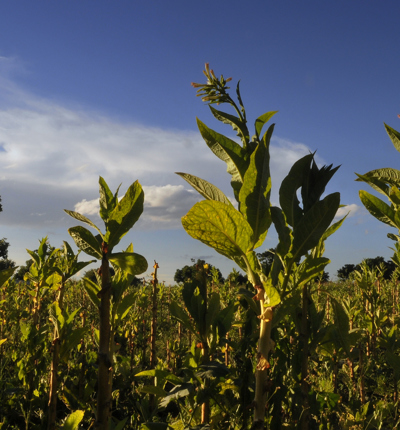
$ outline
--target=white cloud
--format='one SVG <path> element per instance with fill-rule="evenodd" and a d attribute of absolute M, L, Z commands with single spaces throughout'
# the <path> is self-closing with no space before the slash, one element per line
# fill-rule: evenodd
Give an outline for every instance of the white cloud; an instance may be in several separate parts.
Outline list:
<path fill-rule="evenodd" d="M 77 212 L 85 216 L 98 215 L 99 211 L 99 199 L 95 199 L 87 201 L 88 200 L 84 199 L 83 200 L 77 203 L 74 208 L 76 213 Z"/>
<path fill-rule="evenodd" d="M 336 213 L 335 218 L 342 218 L 347 215 L 348 218 L 352 217 L 356 215 L 356 213 L 359 213 L 362 208 L 362 207 L 356 204 L 349 204 L 351 205 L 347 205 L 344 207 L 339 208 L 337 212 Z"/>
<path fill-rule="evenodd" d="M 231 198 L 230 177 L 226 172 L 226 165 L 209 151 L 198 132 L 175 130 L 165 130 L 155 127 L 148 127 L 132 122 L 122 122 L 100 113 L 81 108 L 66 106 L 41 98 L 23 90 L 9 79 L 8 72 L 13 65 L 0 58 L 0 171 L 0 195 L 3 199 L 2 222 L 7 225 L 39 226 L 43 222 L 56 226 L 65 225 L 64 208 L 70 209 L 74 207 L 76 211 L 90 216 L 98 214 L 98 177 L 103 176 L 113 192 L 121 182 L 122 190 L 138 178 L 145 191 L 145 210 L 139 225 L 143 228 L 174 228 L 180 226 L 180 219 L 200 197 L 172 172 L 185 171 L 206 179 L 219 187 Z M 272 199 L 276 199 L 280 183 L 296 160 L 310 152 L 306 145 L 274 136 L 271 146 L 271 173 L 273 181 Z M 39 217 L 28 214 L 45 214 Z"/>

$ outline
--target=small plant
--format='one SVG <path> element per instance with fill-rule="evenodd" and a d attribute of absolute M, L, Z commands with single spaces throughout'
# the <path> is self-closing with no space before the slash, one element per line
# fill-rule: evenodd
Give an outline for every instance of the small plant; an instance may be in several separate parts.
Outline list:
<path fill-rule="evenodd" d="M 104 234 L 94 223 L 84 216 L 74 211 L 64 210 L 68 214 L 77 220 L 87 224 L 99 233 L 95 236 L 83 226 L 72 227 L 68 230 L 80 250 L 101 261 L 100 275 L 101 285 L 100 290 L 93 282 L 86 280 L 85 286 L 93 302 L 98 306 L 100 323 L 99 332 L 97 414 L 94 428 L 101 430 L 108 430 L 109 426 L 112 398 L 112 374 L 114 345 L 113 326 L 118 318 L 122 318 L 133 304 L 131 296 L 123 298 L 123 294 L 135 275 L 141 274 L 147 270 L 147 260 L 139 254 L 133 252 L 133 248 L 131 244 L 125 252 L 113 252 L 115 247 L 126 233 L 130 230 L 139 218 L 143 210 L 144 194 L 141 186 L 138 181 L 133 183 L 122 198 L 118 200 L 118 189 L 113 195 L 102 176 L 99 180 L 100 192 L 100 216 L 104 222 L 106 230 Z M 110 263 L 116 268 L 115 282 L 111 279 L 110 270 Z"/>

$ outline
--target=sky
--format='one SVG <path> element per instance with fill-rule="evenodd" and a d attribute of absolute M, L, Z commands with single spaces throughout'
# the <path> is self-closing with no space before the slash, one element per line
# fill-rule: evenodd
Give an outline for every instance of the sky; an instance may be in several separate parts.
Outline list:
<path fill-rule="evenodd" d="M 158 279 L 171 284 L 176 270 L 200 258 L 219 268 L 226 277 L 236 264 L 186 234 L 180 220 L 201 197 L 174 172 L 190 173 L 212 182 L 227 194 L 232 195 L 226 165 L 211 153 L 197 130 L 196 117 L 219 132 L 235 138 L 230 128 L 216 121 L 189 83 L 204 82 L 204 65 L 207 61 L 218 76 L 232 77 L 232 95 L 239 79 L 250 130 L 256 118 L 265 112 L 279 110 L 273 120 L 276 124 L 271 144 L 272 203 L 278 205 L 279 185 L 297 159 L 315 150 L 318 165 L 330 164 L 341 166 L 330 182 L 326 193 L 340 191 L 343 207 L 336 219 L 350 212 L 341 229 L 327 240 L 325 254 L 331 261 L 327 269 L 333 279 L 340 267 L 378 256 L 390 259 L 392 243 L 386 236 L 392 229 L 372 218 L 359 201 L 358 191 L 369 187 L 356 181 L 355 172 L 362 174 L 373 169 L 400 166 L 400 158 L 384 129 L 384 122 L 400 130 L 399 28 L 397 20 L 400 10 L 399 0 L 373 1 L 237 1 L 204 0 L 200 2 L 149 0 L 145 2 L 126 0 L 45 1 L 16 0 L 0 2 L 0 192 L 3 208 L 0 218 L 1 235 L 10 243 L 9 257 L 21 266 L 29 257 L 25 249 L 36 250 L 41 238 L 47 236 L 51 246 L 60 247 L 65 239 L 73 245 L 67 229 L 78 224 L 63 209 L 80 211 L 101 227 L 102 222 L 98 215 L 98 180 L 101 175 L 114 192 L 121 182 L 120 196 L 137 179 L 145 191 L 145 207 L 142 216 L 120 244 L 121 251 L 132 241 L 135 251 L 148 259 L 149 269 L 144 275 L 149 278 L 155 260 L 159 264 Z M 272 228 L 259 252 L 276 246 L 277 236 Z"/>

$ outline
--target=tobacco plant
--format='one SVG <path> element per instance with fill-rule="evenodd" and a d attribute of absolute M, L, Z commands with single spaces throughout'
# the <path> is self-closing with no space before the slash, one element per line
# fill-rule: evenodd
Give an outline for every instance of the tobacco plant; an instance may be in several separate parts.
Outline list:
<path fill-rule="evenodd" d="M 333 193 L 321 199 L 326 185 L 337 169 L 330 166 L 319 169 L 315 163 L 313 154 L 304 157 L 295 164 L 280 188 L 280 207 L 271 207 L 270 198 L 271 189 L 269 145 L 274 128 L 274 123 L 262 134 L 263 127 L 277 111 L 267 112 L 256 119 L 254 126 L 255 134 L 251 139 L 238 83 L 236 90 L 238 104 L 229 96 L 227 83 L 232 79 L 217 78 L 207 63 L 205 73 L 207 84 L 193 84 L 203 101 L 208 102 L 211 112 L 217 120 L 230 125 L 241 140 L 241 144 L 208 128 L 205 124 L 197 120 L 199 130 L 207 145 L 217 157 L 226 162 L 234 197 L 237 203 L 237 209 L 223 192 L 205 180 L 186 173 L 177 173 L 206 199 L 195 204 L 181 222 L 189 235 L 212 247 L 219 253 L 235 261 L 246 274 L 257 292 L 255 298 L 259 303 L 260 330 L 255 378 L 256 379 L 253 428 L 263 428 L 267 396 L 269 356 L 274 344 L 271 338 L 273 310 L 289 292 L 304 285 L 323 271 L 329 260 L 322 257 L 324 240 L 340 226 L 341 222 L 328 230 L 340 204 L 340 193 Z M 279 238 L 272 270 L 267 277 L 264 273 L 255 251 L 264 241 L 272 221 L 277 231 Z M 229 104 L 234 110 L 236 115 L 217 110 L 211 104 Z M 301 188 L 302 207 L 296 195 Z M 303 293 L 303 301 L 308 297 Z"/>
<path fill-rule="evenodd" d="M 137 180 L 128 189 L 123 197 L 119 201 L 118 196 L 119 187 L 114 195 L 104 180 L 101 176 L 99 180 L 100 204 L 100 217 L 104 221 L 105 229 L 105 234 L 90 220 L 85 216 L 73 211 L 65 210 L 65 212 L 77 220 L 85 223 L 96 230 L 98 234 L 94 236 L 89 230 L 81 226 L 72 227 L 68 230 L 79 249 L 101 261 L 99 285 L 89 280 L 85 279 L 85 287 L 92 301 L 98 306 L 100 323 L 99 334 L 97 411 L 94 429 L 109 430 L 112 401 L 112 381 L 113 369 L 114 333 L 116 322 L 124 317 L 133 304 L 134 296 L 130 295 L 124 297 L 124 293 L 132 281 L 134 276 L 143 273 L 147 268 L 147 260 L 139 254 L 133 252 L 133 248 L 131 244 L 125 252 L 112 252 L 122 238 L 133 226 L 139 218 L 143 210 L 144 194 L 141 186 Z M 112 280 L 110 273 L 110 263 L 114 266 L 116 273 Z"/>

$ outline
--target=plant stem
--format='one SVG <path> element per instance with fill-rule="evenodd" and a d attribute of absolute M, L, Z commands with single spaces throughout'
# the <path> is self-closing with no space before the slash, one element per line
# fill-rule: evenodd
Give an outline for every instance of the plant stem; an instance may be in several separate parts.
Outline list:
<path fill-rule="evenodd" d="M 110 355 L 110 340 L 111 336 L 110 313 L 111 289 L 111 284 L 109 268 L 109 263 L 106 251 L 106 244 L 103 243 L 103 255 L 101 268 L 102 282 L 102 289 L 99 294 L 101 300 L 99 309 L 100 323 L 100 334 L 98 358 L 99 363 L 98 372 L 97 414 L 97 417 L 94 428 L 98 430 L 109 430 L 109 424 L 111 405 L 111 388 L 112 366 L 112 358 Z"/>

